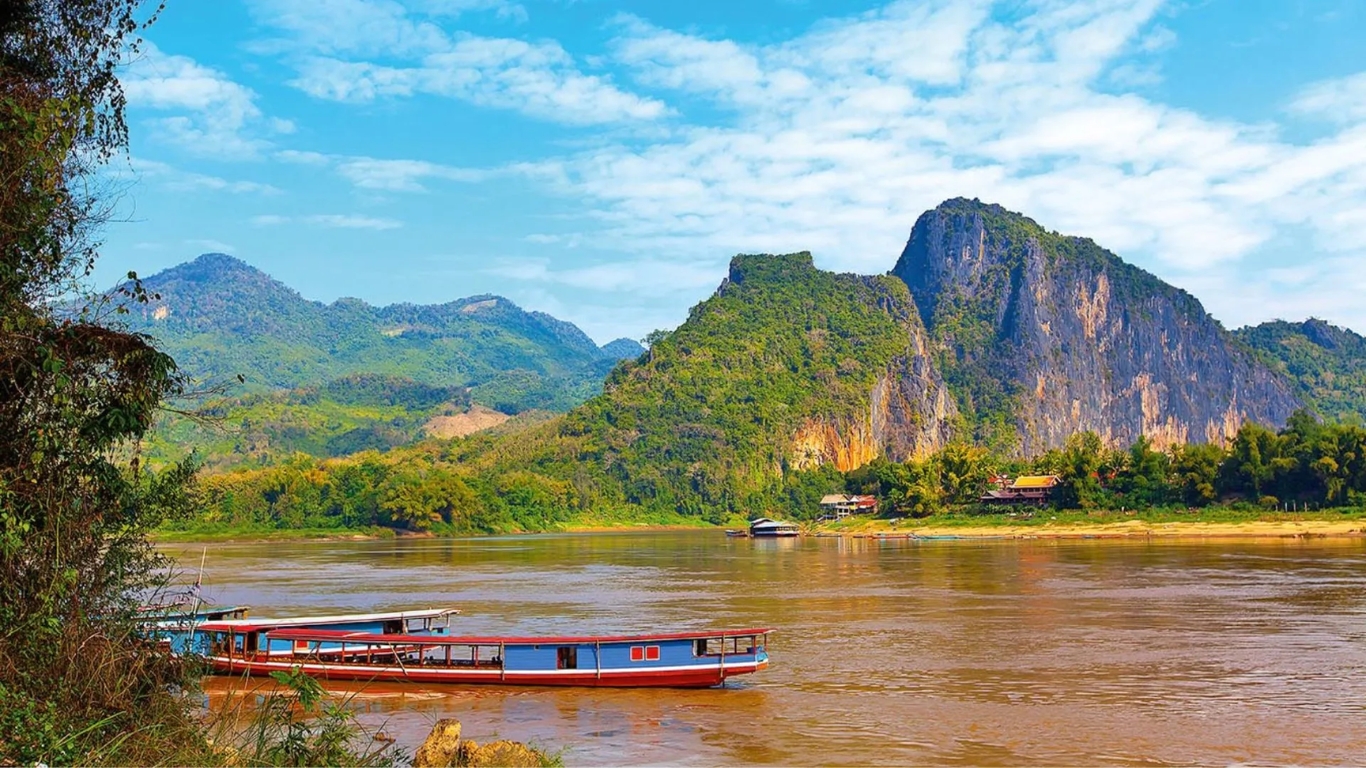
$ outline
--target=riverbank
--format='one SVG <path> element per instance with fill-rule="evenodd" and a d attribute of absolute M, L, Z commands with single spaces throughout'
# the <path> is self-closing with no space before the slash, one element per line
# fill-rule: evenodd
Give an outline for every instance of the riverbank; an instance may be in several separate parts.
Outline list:
<path fill-rule="evenodd" d="M 1366 536 L 1366 510 L 1352 509 L 1296 513 L 1219 509 L 1192 512 L 1150 512 L 1144 513 L 1057 511 L 1043 510 L 1027 515 L 942 515 L 919 519 L 851 518 L 837 522 L 806 526 L 806 534 L 859 538 L 936 537 L 998 539 L 1061 538 L 1196 537 L 1341 537 Z M 429 538 L 454 535 L 463 538 L 474 534 L 455 534 L 444 532 L 414 532 L 381 527 L 350 528 L 270 529 L 259 528 L 158 531 L 153 539 L 158 543 L 242 543 L 302 541 L 357 541 L 402 538 Z M 665 521 L 593 518 L 558 524 L 544 531 L 509 531 L 485 535 L 515 535 L 545 533 L 611 533 L 713 529 L 744 527 L 743 521 L 733 521 L 727 526 L 714 526 L 699 520 L 679 517 Z"/>
<path fill-rule="evenodd" d="M 1298 513 L 1238 513 L 1220 509 L 1212 515 L 1185 513 L 1186 519 L 1173 519 L 1174 513 L 1146 516 L 1120 513 L 1053 513 L 1042 511 L 1031 517 L 996 515 L 976 517 L 943 516 L 917 520 L 851 519 L 815 527 L 814 534 L 857 538 L 932 537 L 986 539 L 1114 538 L 1151 537 L 1366 537 L 1366 511 L 1356 510 Z"/>
<path fill-rule="evenodd" d="M 447 531 L 412 531 L 382 527 L 281 529 L 259 528 L 165 530 L 155 532 L 151 537 L 155 543 L 249 543 L 300 541 L 357 541 L 391 539 L 517 535 L 568 533 L 600 533 L 654 531 L 677 531 L 721 528 L 702 521 L 680 518 L 670 522 L 652 522 L 608 521 L 597 519 L 558 524 L 549 529 L 537 531 L 520 531 L 514 530 L 485 533 L 459 533 Z M 731 526 L 745 524 L 738 521 Z"/>

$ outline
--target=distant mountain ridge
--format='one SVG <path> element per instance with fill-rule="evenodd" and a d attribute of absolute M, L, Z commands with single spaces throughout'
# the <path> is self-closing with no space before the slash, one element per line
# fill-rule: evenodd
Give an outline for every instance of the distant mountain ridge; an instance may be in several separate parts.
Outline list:
<path fill-rule="evenodd" d="M 1234 330 L 1234 336 L 1253 349 L 1294 383 L 1299 396 L 1322 417 L 1343 422 L 1366 422 L 1366 338 L 1348 329 L 1340 328 L 1319 319 L 1312 318 L 1298 323 L 1279 320 Z"/>
<path fill-rule="evenodd" d="M 145 290 L 160 297 L 145 305 L 131 307 L 132 329 L 149 333 L 191 376 L 212 381 L 227 381 L 242 374 L 250 391 L 299 388 L 358 374 L 385 374 L 437 387 L 468 386 L 475 402 L 511 413 L 528 409 L 567 410 L 598 391 L 602 378 L 619 358 L 641 355 L 644 347 L 621 339 L 601 349 L 576 326 L 541 312 L 527 312 L 501 296 L 473 296 L 438 305 L 397 304 L 378 308 L 350 297 L 328 304 L 304 299 L 298 292 L 235 257 L 212 252 L 142 280 Z"/>

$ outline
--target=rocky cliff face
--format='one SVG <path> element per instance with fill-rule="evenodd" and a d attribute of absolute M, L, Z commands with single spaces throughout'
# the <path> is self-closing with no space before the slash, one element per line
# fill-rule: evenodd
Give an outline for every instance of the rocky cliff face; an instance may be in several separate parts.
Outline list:
<path fill-rule="evenodd" d="M 893 273 L 908 284 L 929 334 L 931 350 L 964 414 L 965 427 L 975 438 L 1028 456 L 1062 444 L 1071 433 L 1093 430 L 1111 445 L 1126 445 L 1145 434 L 1158 444 L 1225 441 L 1247 420 L 1278 426 L 1300 405 L 1286 380 L 1250 355 L 1188 294 L 1117 258 L 1088 239 L 1061 236 L 998 206 L 960 199 L 949 201 L 919 218 Z"/>
<path fill-rule="evenodd" d="M 882 456 L 896 461 L 921 458 L 942 448 L 950 440 L 957 413 L 956 403 L 929 356 L 928 337 L 909 297 L 890 290 L 878 304 L 897 322 L 905 341 L 905 351 L 892 357 L 866 391 L 866 404 L 858 413 L 841 418 L 826 414 L 811 415 L 793 434 L 789 462 L 793 469 L 809 469 L 829 463 L 841 471 L 856 469 Z"/>

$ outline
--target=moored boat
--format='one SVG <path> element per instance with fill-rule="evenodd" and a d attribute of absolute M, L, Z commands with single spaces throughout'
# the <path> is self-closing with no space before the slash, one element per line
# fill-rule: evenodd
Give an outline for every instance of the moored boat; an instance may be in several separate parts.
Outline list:
<path fill-rule="evenodd" d="M 280 618 L 246 618 L 246 608 L 241 607 L 220 611 L 202 610 L 191 616 L 157 623 L 153 630 L 156 636 L 168 642 L 176 653 L 192 652 L 204 656 L 210 655 L 209 638 L 205 631 L 211 627 L 216 631 L 236 631 L 244 644 L 250 638 L 251 648 L 255 650 L 255 638 L 273 630 L 302 629 L 353 632 L 380 635 L 442 635 L 448 630 L 449 617 L 459 613 L 457 609 L 443 608 L 361 614 L 345 614 Z"/>
<path fill-rule="evenodd" d="M 539 685 L 606 687 L 710 687 L 723 684 L 728 678 L 765 669 L 769 663 L 766 645 L 770 629 L 603 636 L 511 637 L 456 637 L 439 634 L 377 633 L 347 629 L 268 625 L 234 621 L 205 623 L 198 628 L 207 642 L 207 658 L 214 672 L 233 675 L 262 675 L 295 668 L 321 679 L 469 684 Z"/>
<path fill-rule="evenodd" d="M 764 517 L 750 521 L 749 535 L 756 538 L 765 537 L 794 537 L 800 535 L 800 530 L 797 524 L 786 522 L 777 521 Z"/>

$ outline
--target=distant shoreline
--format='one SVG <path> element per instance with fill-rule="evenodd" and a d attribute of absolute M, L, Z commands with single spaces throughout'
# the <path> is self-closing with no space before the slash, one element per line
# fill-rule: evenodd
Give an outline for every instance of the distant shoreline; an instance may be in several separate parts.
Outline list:
<path fill-rule="evenodd" d="M 1366 518 L 1354 517 L 1340 520 L 1323 519 L 1208 521 L 1149 521 L 1141 519 L 1103 522 L 1053 521 L 1021 521 L 950 524 L 902 520 L 897 523 L 884 519 L 864 519 L 842 526 L 824 525 L 807 528 L 802 535 L 818 537 L 869 539 L 943 538 L 993 540 L 1048 539 L 1212 538 L 1243 537 L 1277 538 L 1366 537 Z M 353 541 L 369 541 L 389 539 L 444 538 L 441 534 L 380 529 L 285 529 L 201 532 L 160 531 L 153 540 L 158 544 L 242 543 Z M 585 533 L 661 532 L 691 530 L 723 531 L 727 526 L 665 524 L 568 525 L 558 530 L 461 535 L 457 538 L 486 536 Z"/>
<path fill-rule="evenodd" d="M 893 526 L 888 521 L 876 520 L 854 529 L 816 531 L 817 536 L 884 539 L 899 538 L 1023 539 L 1101 539 L 1162 538 L 1283 538 L 1366 537 L 1366 520 L 1356 518 L 1343 520 L 1308 519 L 1304 520 L 1187 521 L 1163 522 L 1136 520 L 1096 523 L 1067 522 L 1024 525 L 998 524 L 972 525 L 915 525 Z"/>

